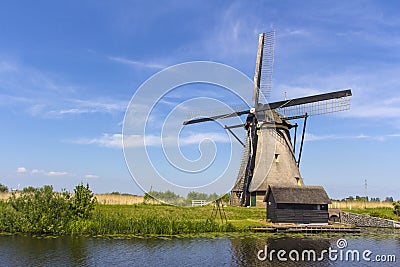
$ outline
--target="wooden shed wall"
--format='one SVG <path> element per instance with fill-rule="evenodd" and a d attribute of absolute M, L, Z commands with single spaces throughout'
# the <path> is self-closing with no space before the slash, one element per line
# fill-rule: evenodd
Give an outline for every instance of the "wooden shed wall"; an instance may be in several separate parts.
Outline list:
<path fill-rule="evenodd" d="M 324 208 L 319 210 L 317 208 L 313 209 L 310 209 L 309 205 L 285 204 L 285 209 L 279 209 L 277 204 L 272 194 L 271 193 L 266 203 L 266 207 L 267 219 L 274 223 L 302 223 L 306 224 L 311 223 L 327 223 L 329 218 L 328 210 Z M 307 209 L 302 208 L 307 206 Z M 293 208 L 289 208 L 290 205 Z M 323 206 L 328 206 L 326 205 L 320 205 Z M 317 206 L 316 204 L 312 206 Z"/>
<path fill-rule="evenodd" d="M 292 209 L 273 209 L 273 211 L 270 211 L 271 217 L 271 221 L 275 223 L 277 222 L 290 223 L 327 223 L 329 215 L 328 216 L 328 211 L 324 210 L 306 210 L 296 209 L 290 210 Z M 267 209 L 267 215 L 268 213 L 268 207 Z"/>

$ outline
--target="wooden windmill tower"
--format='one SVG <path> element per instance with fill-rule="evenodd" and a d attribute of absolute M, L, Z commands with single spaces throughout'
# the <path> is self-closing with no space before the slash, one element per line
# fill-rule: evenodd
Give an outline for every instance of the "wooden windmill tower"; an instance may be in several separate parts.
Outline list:
<path fill-rule="evenodd" d="M 243 159 L 234 185 L 231 192 L 232 205 L 253 206 L 262 204 L 264 197 L 269 186 L 284 186 L 291 187 L 304 185 L 299 169 L 307 119 L 310 116 L 336 112 L 350 109 L 350 102 L 351 90 L 344 90 L 292 99 L 288 99 L 267 104 L 262 102 L 261 92 L 263 96 L 268 96 L 272 87 L 272 76 L 274 56 L 275 31 L 259 34 L 259 41 L 254 79 L 253 97 L 254 107 L 249 110 L 241 111 L 185 121 L 184 125 L 210 121 L 248 114 L 244 127 L 248 132 L 246 142 L 242 142 L 244 148 Z M 299 151 L 296 157 L 296 140 L 298 124 L 293 124 L 289 121 L 304 119 Z M 232 128 L 242 127 L 243 125 L 225 126 L 233 136 Z M 290 133 L 290 129 L 294 129 L 293 142 Z M 271 150 L 275 153 L 267 153 Z"/>

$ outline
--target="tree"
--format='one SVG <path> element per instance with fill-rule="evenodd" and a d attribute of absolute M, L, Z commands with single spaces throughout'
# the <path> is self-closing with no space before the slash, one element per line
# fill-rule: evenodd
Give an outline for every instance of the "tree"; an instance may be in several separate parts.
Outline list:
<path fill-rule="evenodd" d="M 1 193 L 5 193 L 9 191 L 8 187 L 0 183 L 0 191 Z"/>
<path fill-rule="evenodd" d="M 182 204 L 181 202 L 185 199 L 181 197 L 173 192 L 169 190 L 168 190 L 164 192 L 158 191 L 150 191 L 149 190 L 148 195 L 157 200 L 160 201 L 171 204 L 175 204 L 177 205 Z M 149 199 L 148 196 L 147 199 Z"/>
<path fill-rule="evenodd" d="M 144 202 L 145 204 L 151 201 L 152 202 L 154 202 L 155 199 L 154 198 L 150 193 L 145 193 L 143 200 L 143 204 Z"/>
<path fill-rule="evenodd" d="M 394 202 L 393 197 L 386 197 L 385 200 L 385 202 Z"/>
<path fill-rule="evenodd" d="M 208 199 L 208 195 L 205 193 L 203 193 L 192 191 L 187 194 L 187 200 L 206 200 Z"/>
<path fill-rule="evenodd" d="M 92 192 L 89 188 L 89 183 L 85 186 L 81 183 L 75 187 L 74 191 L 74 195 L 71 202 L 71 208 L 73 212 L 74 216 L 78 217 L 79 218 L 85 219 L 89 218 L 90 215 L 94 208 L 97 201 Z"/>
<path fill-rule="evenodd" d="M 396 202 L 393 202 L 394 209 L 394 213 L 398 216 L 400 216 L 400 200 Z"/>
<path fill-rule="evenodd" d="M 28 186 L 28 187 L 23 188 L 22 192 L 27 193 L 32 193 L 37 191 L 37 188 L 36 188 L 32 186 Z"/>
<path fill-rule="evenodd" d="M 378 197 L 374 198 L 371 198 L 370 201 L 373 202 L 380 202 L 380 198 Z"/>
<path fill-rule="evenodd" d="M 230 194 L 228 193 L 225 194 L 220 198 L 223 202 L 228 203 L 230 202 L 231 198 Z"/>

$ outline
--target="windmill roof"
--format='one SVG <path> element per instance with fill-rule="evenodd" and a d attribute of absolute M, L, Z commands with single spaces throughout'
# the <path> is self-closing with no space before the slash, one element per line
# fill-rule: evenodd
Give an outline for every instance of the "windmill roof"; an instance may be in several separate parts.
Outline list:
<path fill-rule="evenodd" d="M 269 186 L 266 194 L 264 200 L 265 203 L 271 194 L 272 195 L 276 203 L 299 204 L 327 204 L 331 203 L 330 199 L 322 186 L 299 186 L 291 187 L 273 186 Z"/>

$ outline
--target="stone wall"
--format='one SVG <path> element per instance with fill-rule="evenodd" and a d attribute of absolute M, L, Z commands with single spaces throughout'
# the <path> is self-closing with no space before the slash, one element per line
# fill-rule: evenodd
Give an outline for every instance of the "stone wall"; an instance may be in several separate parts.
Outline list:
<path fill-rule="evenodd" d="M 341 212 L 340 217 L 341 223 L 349 224 L 354 225 L 360 227 L 369 227 L 390 228 L 400 228 L 400 222 L 398 222 L 391 220 L 380 218 L 379 218 L 364 214 L 358 214 L 346 212 Z"/>

